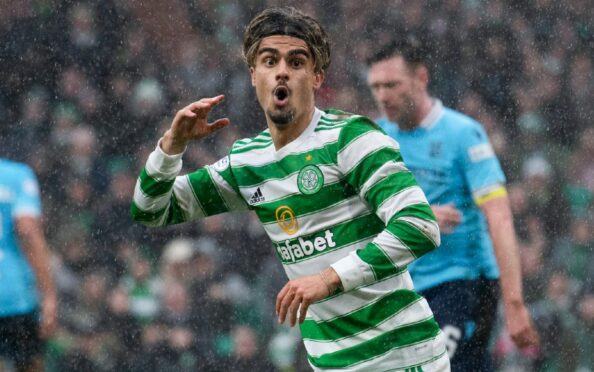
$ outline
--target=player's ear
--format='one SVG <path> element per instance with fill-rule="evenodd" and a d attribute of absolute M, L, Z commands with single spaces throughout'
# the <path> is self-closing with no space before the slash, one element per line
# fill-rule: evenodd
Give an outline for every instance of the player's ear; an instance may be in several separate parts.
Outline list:
<path fill-rule="evenodd" d="M 428 86 L 429 82 L 429 72 L 426 66 L 420 65 L 422 66 L 418 66 L 415 70 L 415 74 L 417 79 L 425 88 Z"/>
<path fill-rule="evenodd" d="M 250 67 L 249 70 L 250 70 L 251 82 L 252 86 L 254 87 L 256 86 L 255 79 L 255 69 L 254 67 Z"/>
<path fill-rule="evenodd" d="M 321 87 L 325 77 L 324 72 L 325 71 L 319 71 L 321 72 L 314 73 L 314 90 L 318 90 Z"/>

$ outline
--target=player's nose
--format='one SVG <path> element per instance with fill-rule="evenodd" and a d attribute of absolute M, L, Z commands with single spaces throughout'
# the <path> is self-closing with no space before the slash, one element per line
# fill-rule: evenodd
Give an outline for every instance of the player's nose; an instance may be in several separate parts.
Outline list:
<path fill-rule="evenodd" d="M 288 80 L 289 76 L 289 72 L 288 63 L 284 60 L 281 59 L 277 65 L 276 76 L 276 80 Z"/>

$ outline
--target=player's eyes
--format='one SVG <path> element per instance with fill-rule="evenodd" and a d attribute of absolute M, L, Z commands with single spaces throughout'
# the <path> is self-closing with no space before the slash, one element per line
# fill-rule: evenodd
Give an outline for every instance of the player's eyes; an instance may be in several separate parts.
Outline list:
<path fill-rule="evenodd" d="M 395 88 L 400 84 L 396 82 L 387 82 L 385 83 L 378 83 L 370 85 L 371 90 L 374 91 L 378 91 L 381 89 L 393 89 Z"/>
<path fill-rule="evenodd" d="M 266 56 L 263 60 L 263 64 L 267 66 L 273 66 L 276 62 L 275 58 L 271 56 L 267 57 Z"/>
<path fill-rule="evenodd" d="M 290 61 L 291 65 L 291 66 L 297 68 L 303 66 L 305 63 L 305 61 L 301 59 L 294 59 Z"/>

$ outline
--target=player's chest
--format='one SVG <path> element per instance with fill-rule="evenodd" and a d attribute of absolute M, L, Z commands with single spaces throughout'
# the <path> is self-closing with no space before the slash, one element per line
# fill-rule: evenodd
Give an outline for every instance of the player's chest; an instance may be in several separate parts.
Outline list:
<path fill-rule="evenodd" d="M 413 173 L 421 186 L 426 185 L 436 185 L 451 184 L 461 180 L 460 165 L 456 150 L 450 143 L 442 138 L 429 136 L 421 137 L 412 137 L 404 136 L 397 139 L 400 145 L 400 151 L 406 165 Z"/>

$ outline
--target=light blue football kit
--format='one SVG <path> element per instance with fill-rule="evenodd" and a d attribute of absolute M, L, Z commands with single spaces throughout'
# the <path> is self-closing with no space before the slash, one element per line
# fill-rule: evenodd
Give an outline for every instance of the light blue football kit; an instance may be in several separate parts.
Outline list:
<path fill-rule="evenodd" d="M 499 272 L 485 218 L 479 206 L 486 201 L 506 194 L 505 177 L 484 129 L 478 122 L 463 114 L 445 107 L 439 100 L 434 100 L 432 110 L 417 128 L 406 132 L 384 117 L 376 121 L 387 133 L 398 142 L 404 160 L 425 193 L 431 205 L 453 205 L 462 215 L 460 223 L 449 233 L 441 232 L 441 247 L 410 264 L 409 269 L 416 289 L 426 297 L 446 337 L 453 370 L 492 371 L 490 358 L 486 350 L 495 318 L 498 295 L 498 282 Z"/>
<path fill-rule="evenodd" d="M 453 280 L 471 280 L 478 279 L 480 275 L 493 279 L 498 278 L 499 274 L 485 219 L 478 206 L 485 196 L 499 194 L 505 182 L 505 177 L 484 130 L 479 123 L 467 116 L 443 106 L 440 101 L 435 100 L 431 111 L 418 128 L 411 131 L 400 130 L 397 125 L 384 118 L 378 119 L 378 123 L 386 132 L 399 143 L 404 160 L 426 194 L 430 205 L 441 205 L 452 204 L 462 213 L 462 222 L 450 233 L 442 233 L 442 243 L 438 249 L 411 264 L 409 268 L 417 290 L 422 291 Z"/>
<path fill-rule="evenodd" d="M 14 219 L 23 216 L 30 216 L 38 218 L 41 216 L 41 206 L 37 179 L 30 168 L 25 165 L 0 158 L 0 317 L 10 316 L 29 313 L 35 310 L 38 305 L 38 293 L 34 274 L 24 253 L 21 249 L 15 232 Z"/>

